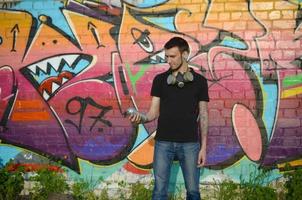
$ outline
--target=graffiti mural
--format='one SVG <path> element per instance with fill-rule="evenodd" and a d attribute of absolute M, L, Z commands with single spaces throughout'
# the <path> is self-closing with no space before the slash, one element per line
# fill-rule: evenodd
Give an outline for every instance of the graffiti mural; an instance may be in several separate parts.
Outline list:
<path fill-rule="evenodd" d="M 20 2 L 20 0 L 1 0 L 0 3 L 0 8 L 4 9 L 11 8 L 17 5 L 18 2 Z"/>
<path fill-rule="evenodd" d="M 150 91 L 153 79 L 156 74 L 170 68 L 165 61 L 163 45 L 170 37 L 177 36 L 185 38 L 189 43 L 191 51 L 189 58 L 190 66 L 206 77 L 208 81 L 210 98 L 209 109 L 208 159 L 203 175 L 204 180 L 222 170 L 226 171 L 233 179 L 239 179 L 240 173 L 234 173 L 238 168 L 250 165 L 281 170 L 284 163 L 289 162 L 296 166 L 302 166 L 302 103 L 301 99 L 302 89 L 302 10 L 300 1 L 267 0 L 259 2 L 239 0 L 233 2 L 200 0 L 186 4 L 180 4 L 177 0 L 149 1 L 54 1 L 31 1 L 27 0 L 13 4 L 9 7 L 3 6 L 0 12 L 0 155 L 2 162 L 7 162 L 11 157 L 22 163 L 42 164 L 47 158 L 51 161 L 59 161 L 71 171 L 83 176 L 92 167 L 96 176 L 101 175 L 107 177 L 121 169 L 128 171 L 134 176 L 138 176 L 152 173 L 153 148 L 156 131 L 156 122 L 134 127 L 125 116 L 126 108 L 134 107 L 143 112 L 147 111 L 150 100 Z M 273 178 L 281 175 L 277 170 Z"/>

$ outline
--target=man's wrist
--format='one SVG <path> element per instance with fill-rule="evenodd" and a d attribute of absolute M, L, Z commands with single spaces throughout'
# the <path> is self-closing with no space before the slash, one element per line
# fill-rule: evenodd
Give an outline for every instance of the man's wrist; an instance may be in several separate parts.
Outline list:
<path fill-rule="evenodd" d="M 141 117 L 140 122 L 141 123 L 143 124 L 148 122 L 148 118 L 145 114 L 141 113 L 139 113 L 140 117 Z"/>

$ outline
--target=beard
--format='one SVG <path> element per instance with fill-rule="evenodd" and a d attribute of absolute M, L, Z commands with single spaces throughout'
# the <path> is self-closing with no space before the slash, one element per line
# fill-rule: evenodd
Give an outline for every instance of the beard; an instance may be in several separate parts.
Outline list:
<path fill-rule="evenodd" d="M 183 64 L 183 63 L 182 59 L 181 62 L 178 66 L 174 67 L 171 65 L 170 64 L 170 68 L 173 72 L 178 70 Z"/>

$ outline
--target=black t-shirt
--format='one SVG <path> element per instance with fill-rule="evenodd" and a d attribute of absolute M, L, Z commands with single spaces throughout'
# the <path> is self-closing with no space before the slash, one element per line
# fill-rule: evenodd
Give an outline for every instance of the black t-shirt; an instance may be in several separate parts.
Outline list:
<path fill-rule="evenodd" d="M 183 88 L 179 88 L 176 83 L 175 85 L 168 85 L 167 80 L 168 76 L 172 73 L 170 70 L 157 75 L 154 79 L 151 91 L 151 96 L 160 97 L 160 114 L 158 119 L 158 123 L 157 132 L 155 138 L 156 140 L 176 142 L 198 142 L 198 124 L 197 120 L 199 112 L 199 101 L 209 101 L 208 89 L 207 80 L 201 75 L 197 73 L 192 69 L 191 70 L 194 78 L 192 82 L 186 82 Z"/>

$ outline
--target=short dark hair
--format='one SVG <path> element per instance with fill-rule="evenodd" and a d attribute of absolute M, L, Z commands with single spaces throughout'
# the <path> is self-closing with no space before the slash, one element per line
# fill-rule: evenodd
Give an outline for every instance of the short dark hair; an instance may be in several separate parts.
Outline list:
<path fill-rule="evenodd" d="M 164 46 L 165 49 L 170 49 L 174 47 L 178 47 L 181 53 L 182 53 L 186 51 L 189 53 L 190 49 L 189 51 L 189 46 L 186 40 L 180 37 L 174 37 L 172 38 L 167 42 L 166 43 Z"/>

